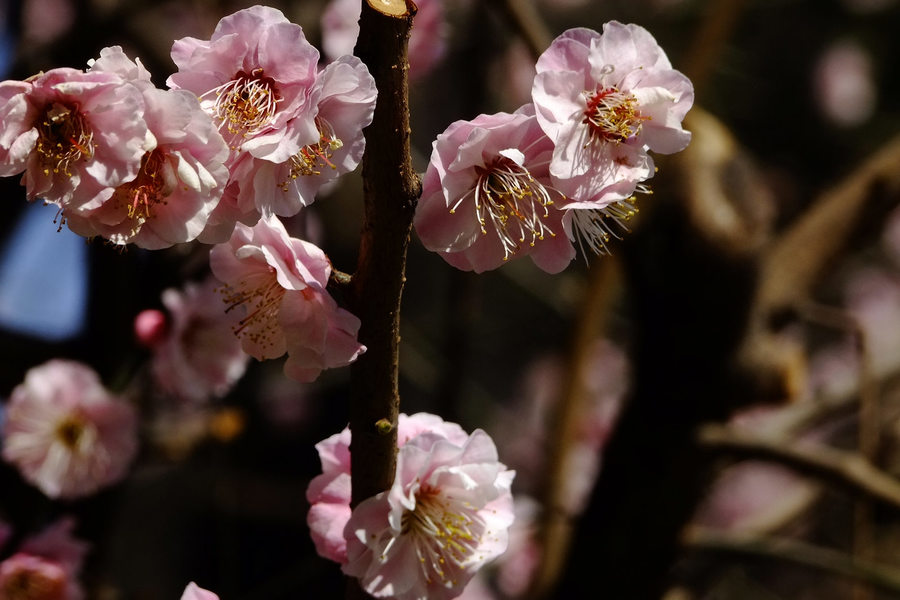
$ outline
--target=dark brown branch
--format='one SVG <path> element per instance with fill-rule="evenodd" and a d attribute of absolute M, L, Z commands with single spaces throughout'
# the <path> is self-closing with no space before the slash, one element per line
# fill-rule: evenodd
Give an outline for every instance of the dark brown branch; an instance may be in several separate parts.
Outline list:
<path fill-rule="evenodd" d="M 357 269 L 350 286 L 350 304 L 362 323 L 358 338 L 368 349 L 351 368 L 351 403 L 350 407 L 352 492 L 353 505 L 391 487 L 395 474 L 397 439 L 396 425 L 399 409 L 398 381 L 400 304 L 405 275 L 406 254 L 414 211 L 421 184 L 411 165 L 407 74 L 408 70 L 407 44 L 416 6 L 409 0 L 369 0 L 363 3 L 356 53 L 369 68 L 378 88 L 378 97 L 373 122 L 365 131 L 367 145 L 363 163 L 365 213 Z M 348 587 L 348 598 L 366 597 L 352 582 Z"/>
<path fill-rule="evenodd" d="M 739 557 L 771 559 L 790 562 L 867 583 L 884 591 L 900 594 L 900 571 L 885 565 L 855 559 L 841 552 L 789 539 L 713 532 L 708 530 L 692 528 L 684 535 L 684 543 L 687 548 L 699 552 L 734 555 Z"/>
<path fill-rule="evenodd" d="M 859 454 L 820 445 L 812 446 L 803 446 L 772 439 L 746 434 L 725 426 L 709 424 L 699 430 L 698 439 L 704 446 L 725 452 L 735 457 L 768 460 L 793 468 L 808 475 L 814 476 L 858 495 L 868 497 L 900 510 L 900 482 L 876 467 Z"/>

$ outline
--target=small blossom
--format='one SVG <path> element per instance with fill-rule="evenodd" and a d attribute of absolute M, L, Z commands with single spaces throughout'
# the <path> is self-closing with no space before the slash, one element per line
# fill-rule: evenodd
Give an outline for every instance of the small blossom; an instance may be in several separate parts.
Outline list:
<path fill-rule="evenodd" d="M 347 562 L 347 544 L 344 534 L 344 528 L 350 517 L 351 487 L 351 472 L 350 451 L 351 433 L 349 427 L 316 444 L 323 472 L 312 480 L 307 490 L 307 499 L 310 504 L 307 520 L 317 552 L 322 556 L 343 565 Z M 401 413 L 398 418 L 398 447 L 402 447 L 411 439 L 424 433 L 443 437 L 458 445 L 463 445 L 468 437 L 459 425 L 443 421 L 440 417 L 426 413 L 420 413 L 410 416 Z"/>
<path fill-rule="evenodd" d="M 154 143 L 144 121 L 144 103 L 140 92 L 114 73 L 84 72 L 67 68 L 57 68 L 24 81 L 3 81 L 0 86 L 0 175 L 11 176 L 24 171 L 22 182 L 26 188 L 29 199 L 41 198 L 62 208 L 94 208 L 111 196 L 115 187 L 134 178 L 140 169 L 141 158 Z"/>
<path fill-rule="evenodd" d="M 418 0 L 414 26 L 411 30 L 408 48 L 410 78 L 414 79 L 427 75 L 442 58 L 446 52 L 446 25 L 443 12 L 443 0 Z M 359 22 L 361 11 L 361 0 L 331 0 L 322 14 L 322 45 L 325 56 L 332 61 L 353 53 L 359 33 Z"/>
<path fill-rule="evenodd" d="M 325 288 L 331 275 L 331 265 L 326 255 L 315 245 L 289 236 L 280 221 L 273 215 L 263 216 L 253 229 L 238 223 L 230 242 L 216 246 L 211 250 L 210 263 L 214 275 L 225 284 L 224 297 L 228 312 L 234 315 L 234 332 L 240 337 L 244 351 L 260 360 L 274 358 L 289 353 L 284 372 L 291 378 L 304 382 L 313 381 L 323 369 L 347 365 L 366 349 L 356 339 L 360 323 L 356 317 L 338 306 Z"/>
<path fill-rule="evenodd" d="M 134 326 L 135 338 L 142 346 L 152 349 L 164 341 L 166 337 L 167 325 L 166 315 L 162 311 L 155 309 L 147 309 L 138 314 L 135 318 Z"/>
<path fill-rule="evenodd" d="M 52 360 L 28 371 L 24 382 L 13 390 L 3 428 L 3 459 L 17 467 L 25 478 L 51 498 L 75 498 L 88 495 L 121 479 L 137 449 L 135 413 L 131 406 L 112 396 L 101 384 L 97 375 L 85 365 L 70 361 Z"/>
<path fill-rule="evenodd" d="M 85 596 L 78 580 L 84 557 L 88 550 L 87 544 L 72 537 L 71 533 L 74 523 L 71 519 L 63 519 L 52 525 L 42 532 L 25 540 L 18 552 L 0 563 L 0 598 L 6 599 L 65 600 L 80 600 Z"/>
<path fill-rule="evenodd" d="M 872 116 L 878 99 L 878 90 L 874 80 L 872 58 L 870 54 L 856 42 L 843 40 L 831 45 L 818 59 L 814 74 L 815 96 L 821 110 L 824 115 L 839 126 L 848 127 L 860 125 Z"/>
<path fill-rule="evenodd" d="M 244 374 L 249 357 L 242 349 L 240 340 L 232 334 L 231 321 L 224 312 L 220 295 L 216 291 L 216 281 L 210 279 L 202 283 L 187 283 L 183 290 L 167 289 L 162 293 L 162 301 L 169 314 L 168 323 L 164 333 L 154 346 L 151 367 L 154 383 L 168 395 L 183 402 L 201 402 L 213 397 L 223 397 Z"/>
<path fill-rule="evenodd" d="M 462 443 L 456 443 L 439 434 L 423 433 L 408 440 L 398 451 L 396 476 L 392 488 L 364 501 L 355 508 L 345 528 L 348 560 L 343 569 L 344 573 L 358 578 L 363 589 L 375 597 L 389 597 L 401 600 L 440 600 L 457 597 L 480 566 L 505 552 L 508 541 L 508 529 L 513 520 L 513 506 L 510 488 L 514 474 L 498 461 L 496 449 L 489 436 L 477 429 Z"/>
<path fill-rule="evenodd" d="M 551 185 L 548 170 L 553 144 L 537 124 L 531 104 L 512 114 L 481 115 L 472 121 L 456 121 L 435 140 L 414 222 L 417 233 L 426 248 L 437 252 L 452 265 L 461 269 L 481 272 L 496 268 L 512 257 L 530 255 L 535 264 L 547 272 L 556 273 L 565 268 L 574 256 L 574 249 L 565 236 L 556 203 L 565 201 L 565 196 Z"/>
<path fill-rule="evenodd" d="M 212 592 L 199 587 L 194 582 L 190 582 L 186 588 L 180 600 L 219 600 L 219 596 Z"/>
<path fill-rule="evenodd" d="M 140 170 L 135 178 L 117 187 L 111 198 L 96 208 L 68 213 L 69 227 L 83 236 L 99 235 L 118 245 L 132 243 L 143 248 L 158 249 L 193 240 L 204 230 L 210 215 L 219 202 L 230 174 L 224 164 L 229 154 L 228 148 L 209 116 L 201 108 L 195 96 L 188 91 L 158 90 L 149 81 L 150 75 L 139 61 L 133 63 L 118 46 L 101 50 L 101 58 L 92 63 L 91 72 L 111 72 L 119 75 L 142 90 L 145 107 L 145 121 L 157 143 L 141 157 Z"/>

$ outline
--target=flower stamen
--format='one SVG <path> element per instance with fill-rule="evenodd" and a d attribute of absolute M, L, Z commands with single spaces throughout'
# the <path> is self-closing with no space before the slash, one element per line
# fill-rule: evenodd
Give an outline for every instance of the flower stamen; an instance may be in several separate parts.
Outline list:
<path fill-rule="evenodd" d="M 246 307 L 247 314 L 233 327 L 233 332 L 240 338 L 246 337 L 262 348 L 274 346 L 272 338 L 280 329 L 277 317 L 285 290 L 277 281 L 275 269 L 270 266 L 265 272 L 251 274 L 234 285 L 219 289 L 227 306 L 226 313 L 242 305 Z"/>
<path fill-rule="evenodd" d="M 79 110 L 60 103 L 54 102 L 46 107 L 44 116 L 37 125 L 38 135 L 36 150 L 41 156 L 44 175 L 63 173 L 67 177 L 71 177 L 70 165 L 84 158 L 89 160 L 94 154 L 93 134 L 86 120 Z"/>
<path fill-rule="evenodd" d="M 331 124 L 327 120 L 316 116 L 315 123 L 320 135 L 318 142 L 305 146 L 296 154 L 290 158 L 290 181 L 299 177 L 320 175 L 322 168 L 329 167 L 333 169 L 337 169 L 336 165 L 332 163 L 331 159 L 335 151 L 342 147 L 343 143 L 337 136 Z M 288 191 L 290 182 L 286 181 L 279 184 L 283 191 Z"/>
<path fill-rule="evenodd" d="M 213 117 L 219 120 L 219 130 L 226 129 L 231 138 L 230 143 L 233 150 L 240 146 L 240 141 L 264 130 L 274 119 L 278 104 L 283 99 L 279 96 L 274 79 L 263 76 L 263 70 L 259 67 L 249 74 L 239 70 L 231 80 L 205 93 L 201 98 L 215 93 L 215 99 L 211 111 Z"/>
<path fill-rule="evenodd" d="M 650 119 L 640 114 L 638 107 L 638 100 L 633 94 L 620 91 L 615 86 L 599 88 L 595 93 L 587 93 L 587 107 L 584 112 L 584 118 L 582 122 L 588 126 L 591 141 L 598 140 L 604 142 L 620 143 L 640 133 L 643 121 Z"/>
<path fill-rule="evenodd" d="M 617 230 L 626 233 L 630 233 L 627 223 L 639 212 L 636 206 L 636 198 L 632 196 L 624 200 L 614 202 L 604 208 L 593 208 L 585 209 L 571 208 L 573 233 L 576 238 L 583 257 L 588 262 L 585 245 L 597 256 L 610 255 L 611 251 L 608 245 L 612 238 L 622 240 Z M 640 184 L 637 191 L 646 194 L 652 193 L 648 186 Z"/>

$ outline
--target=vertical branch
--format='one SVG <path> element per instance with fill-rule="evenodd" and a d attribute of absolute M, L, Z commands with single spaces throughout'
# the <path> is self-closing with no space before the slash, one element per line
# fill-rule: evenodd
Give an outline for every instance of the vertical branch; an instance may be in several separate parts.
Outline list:
<path fill-rule="evenodd" d="M 398 380 L 399 330 L 399 310 L 405 274 L 406 253 L 415 205 L 421 186 L 410 160 L 407 72 L 407 43 L 416 7 L 410 0 L 369 0 L 363 3 L 356 53 L 365 63 L 376 81 L 378 96 L 373 122 L 365 131 L 367 145 L 363 161 L 365 215 L 357 268 L 350 286 L 350 304 L 362 323 L 358 338 L 368 349 L 351 368 L 351 403 L 350 407 L 352 491 L 353 505 L 390 487 L 394 478 L 396 458 L 396 426 L 399 409 Z"/>

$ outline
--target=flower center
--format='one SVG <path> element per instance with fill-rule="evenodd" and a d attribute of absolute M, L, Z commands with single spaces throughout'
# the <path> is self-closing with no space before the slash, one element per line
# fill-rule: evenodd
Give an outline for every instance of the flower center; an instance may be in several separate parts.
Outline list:
<path fill-rule="evenodd" d="M 241 338 L 246 337 L 265 351 L 266 346 L 273 346 L 272 336 L 279 330 L 277 317 L 285 289 L 278 283 L 273 266 L 268 266 L 267 271 L 250 274 L 236 284 L 220 289 L 227 307 L 226 313 L 240 306 L 245 306 L 246 314 L 233 328 L 234 334 Z"/>
<path fill-rule="evenodd" d="M 47 573 L 37 569 L 23 568 L 7 577 L 0 591 L 0 598 L 7 600 L 62 600 L 65 596 L 65 583 L 63 575 L 58 568 L 53 569 L 53 573 Z"/>
<path fill-rule="evenodd" d="M 520 161 L 500 155 L 487 168 L 475 167 L 478 178 L 473 190 L 462 197 L 450 210 L 451 215 L 469 195 L 474 195 L 476 216 L 481 226 L 482 233 L 487 234 L 488 224 L 497 233 L 504 250 L 504 261 L 517 251 L 520 244 L 530 237 L 529 243 L 532 247 L 537 240 L 543 240 L 545 235 L 556 235 L 542 220 L 549 215 L 548 206 L 554 203 L 550 193 L 562 194 L 553 188 L 548 188 L 533 178 Z"/>
<path fill-rule="evenodd" d="M 343 142 L 336 136 L 333 128 L 327 120 L 316 116 L 315 123 L 320 135 L 319 142 L 302 147 L 299 152 L 290 158 L 290 180 L 303 176 L 321 175 L 321 169 L 327 167 L 334 169 L 338 168 L 331 161 L 334 152 L 343 146 Z M 279 184 L 283 191 L 288 191 L 289 181 Z"/>
<path fill-rule="evenodd" d="M 639 111 L 637 98 L 632 94 L 623 92 L 614 87 L 607 87 L 587 96 L 587 107 L 584 112 L 584 118 L 582 122 L 588 126 L 592 140 L 618 143 L 626 140 L 639 132 L 643 122 L 649 118 L 641 115 Z"/>
<path fill-rule="evenodd" d="M 93 134 L 83 115 L 75 108 L 55 102 L 46 107 L 44 114 L 37 125 L 38 135 L 36 150 L 41 156 L 44 175 L 63 173 L 67 176 L 71 176 L 69 169 L 71 164 L 83 158 L 90 159 L 94 153 Z"/>
<path fill-rule="evenodd" d="M 462 568 L 478 547 L 485 525 L 471 504 L 441 495 L 436 491 L 422 488 L 417 495 L 415 508 L 404 513 L 401 519 L 402 533 L 411 537 L 427 583 L 431 584 L 435 580 L 448 581 L 448 577 L 452 579 L 454 569 Z"/>
<path fill-rule="evenodd" d="M 86 431 L 87 427 L 86 423 L 80 418 L 71 414 L 63 420 L 57 425 L 55 433 L 56 439 L 64 445 L 69 451 L 75 451 L 78 447 Z"/>
<path fill-rule="evenodd" d="M 152 217 L 154 207 L 165 202 L 165 198 L 172 193 L 172 187 L 167 183 L 164 171 L 165 163 L 164 153 L 157 149 L 144 154 L 142 158 L 140 171 L 134 180 L 118 187 L 114 194 L 114 200 L 126 209 L 128 217 L 134 222 L 134 233 L 138 231 L 143 223 Z"/>
<path fill-rule="evenodd" d="M 230 135 L 232 143 L 237 140 L 238 144 L 232 144 L 233 149 L 237 148 L 241 139 L 251 136 L 265 129 L 274 119 L 278 104 L 281 100 L 273 79 L 263 76 L 263 70 L 259 68 L 248 74 L 240 70 L 232 80 L 208 92 L 204 96 L 214 93 L 216 97 L 212 110 L 213 117 L 220 121 L 220 132 L 224 127 Z"/>

